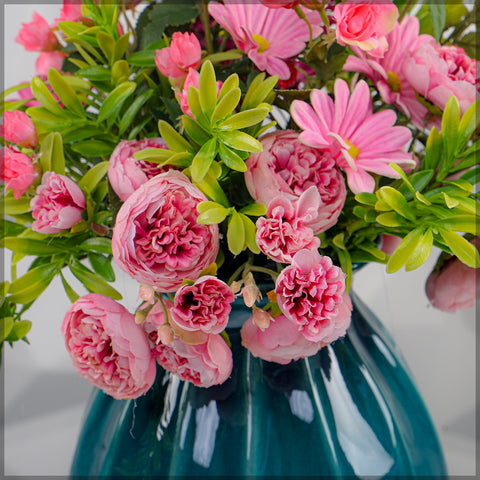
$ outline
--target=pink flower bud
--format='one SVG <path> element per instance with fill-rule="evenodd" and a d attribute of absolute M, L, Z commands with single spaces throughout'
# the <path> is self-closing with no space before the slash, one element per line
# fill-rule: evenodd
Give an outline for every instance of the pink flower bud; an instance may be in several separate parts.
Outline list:
<path fill-rule="evenodd" d="M 145 321 L 146 315 L 143 311 L 137 311 L 135 314 L 135 323 L 137 324 L 141 324 Z"/>
<path fill-rule="evenodd" d="M 26 51 L 35 51 L 46 52 L 58 49 L 60 45 L 57 38 L 44 18 L 35 11 L 33 14 L 33 20 L 29 23 L 23 23 L 21 28 L 15 40 L 19 44 L 23 45 Z"/>
<path fill-rule="evenodd" d="M 233 294 L 235 294 L 239 292 L 241 288 L 241 283 L 237 281 L 235 281 L 231 283 L 230 287 Z"/>
<path fill-rule="evenodd" d="M 253 306 L 253 312 L 252 317 L 253 321 L 256 325 L 259 328 L 263 331 L 269 327 L 272 319 L 269 313 L 260 308 Z"/>
<path fill-rule="evenodd" d="M 6 189 L 11 188 L 13 192 L 13 196 L 17 199 L 21 197 L 35 180 L 38 176 L 38 172 L 36 171 L 31 158 L 28 156 L 20 152 L 9 147 L 0 149 L 0 181 L 5 184 Z"/>
<path fill-rule="evenodd" d="M 253 276 L 250 272 L 245 279 L 244 287 L 242 291 L 242 295 L 244 300 L 245 305 L 248 307 L 252 307 L 255 303 L 260 297 L 260 292 L 254 281 Z"/>
<path fill-rule="evenodd" d="M 145 285 L 141 285 L 139 292 L 138 299 L 141 299 L 150 304 L 152 304 L 154 300 L 155 291 L 153 287 Z"/>
<path fill-rule="evenodd" d="M 157 331 L 157 340 L 163 344 L 168 345 L 172 344 L 174 340 L 174 336 L 172 328 L 167 324 L 163 324 L 165 325 L 160 326 Z"/>
<path fill-rule="evenodd" d="M 31 119 L 26 113 L 17 110 L 12 112 L 8 111 L 5 111 L 4 116 L 4 122 L 3 126 L 0 126 L 0 136 L 4 138 L 8 142 L 16 144 L 22 147 L 33 148 L 37 145 L 38 141 L 37 133 L 34 125 Z"/>

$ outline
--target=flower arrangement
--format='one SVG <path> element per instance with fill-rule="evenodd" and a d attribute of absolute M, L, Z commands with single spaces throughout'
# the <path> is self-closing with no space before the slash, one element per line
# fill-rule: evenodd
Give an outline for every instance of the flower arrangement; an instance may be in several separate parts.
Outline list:
<path fill-rule="evenodd" d="M 234 300 L 240 296 L 252 313 L 241 329 L 243 345 L 256 357 L 283 364 L 312 355 L 347 332 L 353 307 L 348 293 L 355 263 L 384 262 L 388 272 L 416 269 L 426 261 L 434 246 L 443 250 L 425 288 L 432 305 L 446 311 L 472 307 L 476 297 L 474 277 L 480 262 L 478 251 L 478 169 L 475 158 L 478 147 L 479 80 L 471 30 L 475 12 L 461 5 L 397 5 L 389 0 L 305 1 L 228 0 L 212 1 L 157 2 L 66 0 L 53 26 L 38 14 L 21 28 L 16 41 L 38 54 L 35 79 L 4 91 L 1 157 L 4 219 L 2 227 L 2 246 L 13 251 L 12 282 L 2 282 L 2 342 L 24 341 L 32 324 L 22 316 L 58 274 L 71 303 L 61 328 L 76 371 L 114 398 L 136 398 L 149 390 L 155 379 L 157 364 L 200 387 L 222 384 L 232 371 L 232 354 L 226 329 Z M 118 302 L 112 261 L 139 284 L 138 309 L 132 313 Z M 90 293 L 80 297 L 63 274 L 68 269 Z M 26 273 L 17 276 L 16 263 L 26 256 L 35 257 Z"/>

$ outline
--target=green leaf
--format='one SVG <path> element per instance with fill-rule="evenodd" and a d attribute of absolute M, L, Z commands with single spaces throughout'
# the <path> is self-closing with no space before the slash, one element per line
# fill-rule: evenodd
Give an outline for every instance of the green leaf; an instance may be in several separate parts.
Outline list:
<path fill-rule="evenodd" d="M 2 242 L 3 246 L 17 253 L 20 253 L 28 255 L 43 256 L 48 256 L 68 252 L 70 249 L 65 245 L 59 245 L 50 241 L 48 237 L 43 240 L 38 240 L 20 237 L 5 237 Z"/>
<path fill-rule="evenodd" d="M 407 235 L 401 242 L 397 247 L 391 256 L 388 262 L 387 267 L 387 273 L 393 273 L 397 271 L 405 265 L 410 257 L 410 256 L 417 246 L 417 244 L 422 240 L 424 227 L 417 227 L 409 233 Z"/>
<path fill-rule="evenodd" d="M 85 174 L 78 183 L 78 186 L 84 191 L 88 192 L 88 193 L 92 192 L 97 185 L 103 178 L 106 174 L 108 170 L 109 166 L 109 161 L 105 161 L 97 164 L 85 173 Z"/>
<path fill-rule="evenodd" d="M 38 129 L 38 123 L 45 131 L 60 130 L 69 126 L 73 124 L 72 119 L 51 112 L 43 107 L 31 107 L 26 110 L 26 113 L 32 118 Z"/>
<path fill-rule="evenodd" d="M 127 61 L 130 65 L 134 66 L 145 67 L 155 67 L 156 50 L 144 50 L 142 51 L 133 53 L 127 57 Z"/>
<path fill-rule="evenodd" d="M 433 244 L 433 233 L 429 228 L 423 235 L 410 255 L 406 263 L 405 269 L 408 271 L 414 270 L 424 264 L 424 263 L 428 258 L 430 254 Z"/>
<path fill-rule="evenodd" d="M 88 252 L 88 258 L 90 263 L 95 273 L 96 273 L 109 282 L 115 282 L 115 275 L 113 269 L 111 265 L 111 257 L 107 257 L 101 254 L 93 252 Z"/>
<path fill-rule="evenodd" d="M 402 216 L 398 215 L 395 211 L 381 214 L 376 217 L 376 222 L 384 226 L 394 228 L 405 225 L 405 221 Z"/>
<path fill-rule="evenodd" d="M 190 86 L 187 93 L 187 97 L 188 105 L 196 121 L 203 127 L 208 130 L 210 125 L 209 126 L 209 122 L 204 114 L 200 104 L 199 91 L 194 86 Z"/>
<path fill-rule="evenodd" d="M 62 138 L 58 132 L 52 132 L 46 136 L 41 145 L 41 153 L 40 162 L 43 172 L 53 171 L 59 174 L 65 175 L 65 163 Z"/>
<path fill-rule="evenodd" d="M 80 101 L 72 87 L 66 82 L 61 74 L 55 69 L 51 68 L 48 73 L 48 79 L 54 91 L 67 109 L 75 115 L 82 117 L 86 117 L 84 109 Z"/>
<path fill-rule="evenodd" d="M 245 239 L 245 244 L 250 251 L 255 254 L 259 254 L 260 250 L 256 242 L 256 227 L 252 220 L 242 213 L 239 213 L 244 225 Z"/>
<path fill-rule="evenodd" d="M 416 220 L 415 214 L 410 206 L 407 202 L 403 195 L 392 187 L 385 186 L 380 188 L 377 192 L 377 196 L 391 207 L 391 208 L 404 217 L 413 222 Z"/>
<path fill-rule="evenodd" d="M 264 80 L 266 74 L 262 73 L 254 78 L 248 89 L 241 107 L 242 111 L 254 108 L 264 101 L 273 90 L 278 80 L 278 75 L 271 76 Z"/>
<path fill-rule="evenodd" d="M 447 20 L 445 4 L 436 0 L 427 0 L 430 15 L 433 26 L 435 39 L 439 42 L 443 32 Z"/>
<path fill-rule="evenodd" d="M 445 165 L 442 165 L 442 170 L 447 170 L 449 168 L 458 144 L 459 136 L 458 131 L 460 119 L 460 110 L 458 100 L 453 94 L 447 102 L 442 118 L 442 129 L 443 149 L 445 157 L 444 158 Z"/>
<path fill-rule="evenodd" d="M 238 212 L 234 211 L 231 216 L 228 224 L 227 235 L 227 241 L 229 249 L 234 255 L 238 255 L 243 249 L 245 244 L 245 229 L 243 221 L 241 216 Z"/>
<path fill-rule="evenodd" d="M 98 122 L 104 121 L 110 117 L 114 116 L 114 120 L 118 114 L 123 104 L 128 97 L 132 95 L 136 88 L 136 83 L 128 81 L 121 84 L 116 87 L 109 95 L 104 102 L 100 109 L 98 117 Z"/>
<path fill-rule="evenodd" d="M 237 73 L 230 75 L 225 81 L 222 86 L 219 92 L 218 99 L 219 102 L 223 99 L 225 95 L 226 95 L 239 87 L 239 78 Z"/>
<path fill-rule="evenodd" d="M 257 153 L 262 151 L 263 147 L 259 141 L 253 137 L 243 132 L 239 131 L 232 131 L 230 132 L 227 131 L 223 132 L 219 132 L 218 137 L 228 146 L 237 150 Z"/>
<path fill-rule="evenodd" d="M 355 196 L 355 200 L 360 203 L 366 205 L 374 206 L 377 201 L 377 197 L 376 195 L 372 193 L 363 192 L 356 195 Z"/>
<path fill-rule="evenodd" d="M 215 124 L 216 122 L 225 118 L 233 112 L 237 106 L 240 100 L 241 96 L 241 90 L 238 88 L 234 88 L 223 95 L 216 106 L 211 117 L 212 124 Z M 238 84 L 238 77 L 237 82 Z"/>
<path fill-rule="evenodd" d="M 215 109 L 217 102 L 217 89 L 215 71 L 211 62 L 207 61 L 201 67 L 199 81 L 199 95 L 200 105 L 204 114 L 208 117 L 210 117 Z"/>
<path fill-rule="evenodd" d="M 71 148 L 74 152 L 78 153 L 83 156 L 94 157 L 110 156 L 116 146 L 99 140 L 92 139 L 94 140 L 88 140 L 80 141 L 71 146 Z"/>
<path fill-rule="evenodd" d="M 239 155 L 234 151 L 220 142 L 218 146 L 219 150 L 219 155 L 224 164 L 231 169 L 236 171 L 243 172 L 247 171 L 247 167 L 245 163 Z"/>
<path fill-rule="evenodd" d="M 119 134 L 120 136 L 130 127 L 134 120 L 136 115 L 140 110 L 152 96 L 154 91 L 150 89 L 138 95 L 135 99 L 126 110 L 119 123 Z"/>
<path fill-rule="evenodd" d="M 6 339 L 7 342 L 14 342 L 23 339 L 27 335 L 30 330 L 32 326 L 32 322 L 27 320 L 21 320 L 14 323 Z"/>
<path fill-rule="evenodd" d="M 425 156 L 423 160 L 423 168 L 428 169 L 435 170 L 439 164 L 441 160 L 442 156 L 442 137 L 435 126 L 433 126 L 431 131 L 427 140 L 426 147 Z"/>
<path fill-rule="evenodd" d="M 480 232 L 480 222 L 479 218 L 473 215 L 456 215 L 449 218 L 445 218 L 434 225 L 437 227 L 444 228 L 459 232 L 469 233 L 471 234 L 478 235 Z"/>
<path fill-rule="evenodd" d="M 193 181 L 200 182 L 204 178 L 208 171 L 216 155 L 217 149 L 216 138 L 212 138 L 204 144 L 193 158 L 190 170 Z"/>
<path fill-rule="evenodd" d="M 11 283 L 9 291 L 9 298 L 11 302 L 26 304 L 36 299 L 48 286 L 61 266 L 57 263 L 50 263 L 48 264 L 38 266 L 29 271 L 21 277 Z"/>
<path fill-rule="evenodd" d="M 195 151 L 191 145 L 169 124 L 163 120 L 159 120 L 158 125 L 159 130 L 160 134 L 163 139 L 167 144 L 170 149 L 176 152 L 184 152 L 195 153 Z"/>
<path fill-rule="evenodd" d="M 182 123 L 187 134 L 193 141 L 199 145 L 202 145 L 209 141 L 211 137 L 200 125 L 200 124 L 193 119 L 187 115 L 182 115 Z"/>
<path fill-rule="evenodd" d="M 218 224 L 225 220 L 229 212 L 230 211 L 226 208 L 213 202 L 216 206 L 204 211 L 199 215 L 197 219 L 197 223 L 202 224 L 210 225 L 211 224 Z"/>
<path fill-rule="evenodd" d="M 65 291 L 70 301 L 73 303 L 80 298 L 80 297 L 67 282 L 62 272 L 60 272 L 61 281 Z"/>
<path fill-rule="evenodd" d="M 263 121 L 270 111 L 272 109 L 265 107 L 260 107 L 240 112 L 229 117 L 220 123 L 217 127 L 223 130 L 238 130 L 252 126 L 257 124 Z"/>
<path fill-rule="evenodd" d="M 251 204 L 246 206 L 241 209 L 240 212 L 246 215 L 255 216 L 262 216 L 266 214 L 267 209 L 265 205 L 263 204 L 257 203 L 253 203 Z"/>
<path fill-rule="evenodd" d="M 122 58 L 128 49 L 130 36 L 130 32 L 127 32 L 119 38 L 115 45 L 113 57 L 113 60 L 116 61 Z"/>
<path fill-rule="evenodd" d="M 36 76 L 31 82 L 31 86 L 32 92 L 36 99 L 50 112 L 60 116 L 64 116 L 64 113 L 57 100 L 53 96 L 43 81 Z"/>
<path fill-rule="evenodd" d="M 193 182 L 207 197 L 220 204 L 226 207 L 230 207 L 228 199 L 223 190 L 214 176 L 209 172 L 202 181 L 198 182 Z"/>
<path fill-rule="evenodd" d="M 122 295 L 101 278 L 78 263 L 69 265 L 70 270 L 85 287 L 91 292 L 97 293 L 108 296 L 115 300 L 119 300 L 122 299 Z"/>
<path fill-rule="evenodd" d="M 474 245 L 466 240 L 465 238 L 453 231 L 443 229 L 439 229 L 441 236 L 458 259 L 468 266 L 474 268 L 480 268 L 480 257 L 478 252 Z"/>
<path fill-rule="evenodd" d="M 109 69 L 105 67 L 101 66 L 88 66 L 77 71 L 76 73 L 79 77 L 86 78 L 91 81 L 104 82 L 109 82 L 111 78 L 111 73 Z"/>
<path fill-rule="evenodd" d="M 9 197 L 5 197 L 0 200 L 0 210 L 4 213 L 8 215 L 20 215 L 26 213 L 30 211 L 30 199 L 26 197 L 22 197 L 18 199 L 13 198 Z"/>
<path fill-rule="evenodd" d="M 456 154 L 460 154 L 467 144 L 470 138 L 478 124 L 480 117 L 480 101 L 478 98 L 466 111 L 462 117 L 459 124 L 458 131 L 458 142 Z"/>
<path fill-rule="evenodd" d="M 0 318 L 0 344 L 6 339 L 11 331 L 14 324 L 13 319 L 13 317 L 2 317 L 4 318 Z"/>
<path fill-rule="evenodd" d="M 162 163 L 169 160 L 175 153 L 174 151 L 163 148 L 149 148 L 134 153 L 134 158 L 136 161 L 140 160 L 144 160 L 149 161 L 153 163 Z"/>
<path fill-rule="evenodd" d="M 91 251 L 95 252 L 108 254 L 112 255 L 111 239 L 103 237 L 93 237 L 86 240 L 79 245 L 79 248 L 84 251 L 91 252 Z"/>
<path fill-rule="evenodd" d="M 128 64 L 125 60 L 118 60 L 112 65 L 111 75 L 113 84 L 116 85 L 120 84 L 128 80 L 130 73 L 130 68 Z"/>
<path fill-rule="evenodd" d="M 115 47 L 116 42 L 114 38 L 110 35 L 104 32 L 99 31 L 96 36 L 97 42 L 109 63 L 112 64 L 113 62 Z"/>

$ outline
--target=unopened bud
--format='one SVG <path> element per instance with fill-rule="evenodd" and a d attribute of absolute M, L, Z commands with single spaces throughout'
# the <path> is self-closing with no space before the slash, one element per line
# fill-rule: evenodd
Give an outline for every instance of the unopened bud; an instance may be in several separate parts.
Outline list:
<path fill-rule="evenodd" d="M 241 287 L 241 283 L 237 281 L 233 281 L 230 286 L 231 290 L 233 294 L 237 294 L 240 291 Z"/>
<path fill-rule="evenodd" d="M 166 345 L 173 343 L 174 337 L 173 331 L 171 327 L 167 324 L 163 324 L 158 328 L 157 333 L 158 341 Z"/>
<path fill-rule="evenodd" d="M 253 313 L 252 317 L 254 322 L 257 326 L 259 328 L 263 331 L 269 327 L 270 325 L 271 319 L 272 321 L 270 314 L 262 309 L 255 306 L 253 306 Z"/>
<path fill-rule="evenodd" d="M 255 303 L 260 297 L 260 291 L 256 285 L 253 275 L 250 272 L 245 278 L 244 283 L 244 287 L 242 291 L 244 302 L 247 307 L 252 307 Z"/>
<path fill-rule="evenodd" d="M 154 302 L 154 299 L 155 291 L 153 287 L 145 285 L 141 285 L 139 291 L 138 299 L 141 299 L 145 301 L 145 302 L 152 303 Z"/>
<path fill-rule="evenodd" d="M 142 324 L 144 321 L 146 317 L 146 314 L 142 311 L 137 311 L 135 314 L 135 323 L 138 324 Z"/>

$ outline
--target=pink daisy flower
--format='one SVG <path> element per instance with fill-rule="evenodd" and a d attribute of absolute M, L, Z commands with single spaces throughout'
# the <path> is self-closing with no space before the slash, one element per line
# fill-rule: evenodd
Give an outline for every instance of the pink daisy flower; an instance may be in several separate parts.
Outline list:
<path fill-rule="evenodd" d="M 414 90 L 404 73 L 403 68 L 406 52 L 413 51 L 430 36 L 426 35 L 419 35 L 420 26 L 418 18 L 413 16 L 406 16 L 401 23 L 397 23 L 392 32 L 386 36 L 389 47 L 382 58 L 373 58 L 358 47 L 350 47 L 356 56 L 349 56 L 342 70 L 362 73 L 374 83 L 383 100 L 387 103 L 396 105 L 404 113 L 408 116 L 417 127 L 424 128 L 424 120 L 429 110 L 418 101 Z"/>
<path fill-rule="evenodd" d="M 398 174 L 388 166 L 393 162 L 406 169 L 416 167 L 411 154 L 406 151 L 407 144 L 411 139 L 411 132 L 407 127 L 393 126 L 397 117 L 393 110 L 386 110 L 372 114 L 372 101 L 369 88 L 365 81 L 358 82 L 350 95 L 348 84 L 343 80 L 337 79 L 334 86 L 335 102 L 323 91 L 316 89 L 311 92 L 311 106 L 305 102 L 297 100 L 292 103 L 291 114 L 296 123 L 304 130 L 300 135 L 299 139 L 309 146 L 329 150 L 334 155 L 336 164 L 346 172 L 349 188 L 356 194 L 362 192 L 373 192 L 375 188 L 375 180 L 368 172 L 390 177 L 397 178 Z"/>
<path fill-rule="evenodd" d="M 229 32 L 238 48 L 244 51 L 261 71 L 266 71 L 272 75 L 279 75 L 279 79 L 286 80 L 292 75 L 285 60 L 295 56 L 302 52 L 310 38 L 309 28 L 306 22 L 298 17 L 297 13 L 290 9 L 274 9 L 266 7 L 258 0 L 224 0 L 224 5 L 214 1 L 210 3 L 208 8 L 211 16 Z M 321 20 L 317 12 L 305 10 L 305 14 L 312 26 L 313 38 L 321 33 L 322 29 L 319 25 Z"/>

